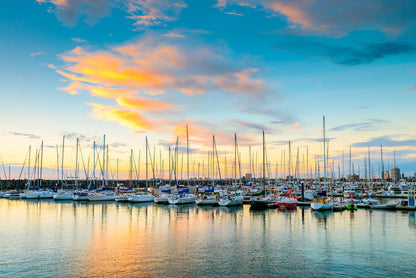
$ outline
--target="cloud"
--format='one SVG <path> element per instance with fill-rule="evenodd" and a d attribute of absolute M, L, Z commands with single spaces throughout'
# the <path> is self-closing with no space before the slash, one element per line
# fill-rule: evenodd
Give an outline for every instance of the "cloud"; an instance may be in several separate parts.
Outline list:
<path fill-rule="evenodd" d="M 116 100 L 119 105 L 123 107 L 136 108 L 140 110 L 152 113 L 166 113 L 171 112 L 176 105 L 168 103 L 155 99 L 148 98 L 142 97 L 120 97 L 116 99 Z"/>
<path fill-rule="evenodd" d="M 329 129 L 331 131 L 341 131 L 345 130 L 350 129 L 354 131 L 366 131 L 375 130 L 378 124 L 388 123 L 388 121 L 377 119 L 370 119 L 366 122 L 362 122 L 358 123 L 347 124 L 334 127 Z"/>
<path fill-rule="evenodd" d="M 300 123 L 296 123 L 293 125 L 289 127 L 293 129 L 296 131 L 300 131 L 301 130 L 300 125 Z"/>
<path fill-rule="evenodd" d="M 171 32 L 169 33 L 167 33 L 162 35 L 163 37 L 174 38 L 184 38 L 187 36 L 179 33 Z"/>
<path fill-rule="evenodd" d="M 160 120 L 153 120 L 149 118 L 144 116 L 138 112 L 125 109 L 94 103 L 87 103 L 93 108 L 92 113 L 93 118 L 105 121 L 111 121 L 116 122 L 121 125 L 127 127 L 137 133 L 161 128 Z"/>
<path fill-rule="evenodd" d="M 54 9 L 51 11 L 54 11 L 58 19 L 66 25 L 69 26 L 75 26 L 79 18 L 82 17 L 86 23 L 91 25 L 97 23 L 99 19 L 109 14 L 114 4 L 112 0 L 35 0 L 41 4 L 46 4 L 53 5 Z"/>
<path fill-rule="evenodd" d="M 270 128 L 264 125 L 259 124 L 245 121 L 239 120 L 234 120 L 232 121 L 239 125 L 246 128 L 254 129 L 258 131 L 261 131 L 266 130 L 264 131 L 270 130 Z"/>
<path fill-rule="evenodd" d="M 416 86 L 415 86 L 411 88 L 410 87 L 409 91 L 416 91 Z"/>
<path fill-rule="evenodd" d="M 245 15 L 241 13 L 231 12 L 225 12 L 226 14 L 238 16 L 245 16 Z"/>
<path fill-rule="evenodd" d="M 39 51 L 41 52 L 35 52 L 30 54 L 30 57 L 33 58 L 36 56 L 41 55 L 47 53 L 43 51 Z"/>
<path fill-rule="evenodd" d="M 150 34 L 139 39 L 104 50 L 92 50 L 87 47 L 77 47 L 58 56 L 64 64 L 60 66 L 49 66 L 67 80 L 67 85 L 61 89 L 73 95 L 86 92 L 95 97 L 107 98 L 114 101 L 118 106 L 103 105 L 95 103 L 90 104 L 93 109 L 92 116 L 97 119 L 101 117 L 107 121 L 114 121 L 133 130 L 148 131 L 146 130 L 165 128 L 171 124 L 165 121 L 154 118 L 150 118 L 149 114 L 166 114 L 175 115 L 179 106 L 171 101 L 179 96 L 194 97 L 201 95 L 213 93 L 218 94 L 254 96 L 250 104 L 263 99 L 269 90 L 264 81 L 258 77 L 259 70 L 251 67 L 247 67 L 240 61 L 228 58 L 224 55 L 230 50 L 219 47 L 211 47 L 194 43 L 192 39 L 185 41 L 173 38 L 164 39 L 154 34 Z"/>
<path fill-rule="evenodd" d="M 33 134 L 26 133 L 14 132 L 10 132 L 8 133 L 12 135 L 26 137 L 30 139 L 41 139 L 41 137 L 37 135 Z"/>
<path fill-rule="evenodd" d="M 67 26 L 75 26 L 80 18 L 82 18 L 84 22 L 91 25 L 97 23 L 102 18 L 110 14 L 111 11 L 114 7 L 120 9 L 127 13 L 126 17 L 134 21 L 133 25 L 140 27 L 145 27 L 155 25 L 159 25 L 167 21 L 172 21 L 176 20 L 182 9 L 186 8 L 186 3 L 182 0 L 120 0 L 116 1 L 110 0 L 35 0 L 41 4 L 47 4 L 52 5 L 53 9 L 51 11 L 55 12 L 57 18 Z"/>
<path fill-rule="evenodd" d="M 171 142 L 175 141 L 177 136 L 181 137 L 186 141 L 186 125 L 188 125 L 189 140 L 191 145 L 199 145 L 212 148 L 212 144 L 213 136 L 215 136 L 216 143 L 218 149 L 218 146 L 234 146 L 234 134 L 220 131 L 219 128 L 213 128 L 207 127 L 193 123 L 189 123 L 187 124 L 182 124 L 173 126 L 173 131 L 171 135 Z M 261 136 L 260 133 L 257 139 L 257 137 L 241 135 L 241 134 L 237 136 L 238 145 L 241 146 L 253 145 L 261 142 Z"/>
<path fill-rule="evenodd" d="M 245 7 L 266 11 L 270 16 L 282 16 L 288 23 L 290 29 L 295 29 L 307 32 L 340 36 L 355 30 L 380 30 L 385 33 L 395 35 L 403 32 L 413 27 L 416 22 L 416 17 L 412 16 L 416 13 L 416 3 L 411 0 L 396 1 L 388 0 L 352 0 L 347 2 L 340 0 L 301 0 L 297 1 L 285 0 L 218 0 L 216 6 L 224 11 L 226 7 L 235 5 Z"/>
<path fill-rule="evenodd" d="M 360 142 L 352 144 L 352 147 L 359 147 L 378 146 L 382 145 L 384 147 L 412 147 L 416 146 L 416 140 L 410 139 L 412 140 L 397 140 L 392 137 L 394 136 L 380 136 L 382 137 L 377 137 L 373 138 L 368 141 L 364 142 Z"/>
<path fill-rule="evenodd" d="M 174 21 L 183 9 L 187 7 L 186 3 L 181 0 L 127 0 L 125 4 L 129 16 L 127 17 L 135 21 L 134 25 L 141 27 L 151 26 L 154 25 L 158 25 L 166 21 Z"/>
<path fill-rule="evenodd" d="M 296 38 L 296 41 L 283 43 L 276 45 L 276 49 L 294 52 L 299 55 L 323 58 L 328 58 L 333 62 L 341 65 L 352 66 L 371 63 L 389 56 L 401 54 L 411 53 L 415 51 L 416 47 L 410 44 L 399 42 L 389 42 L 366 44 L 360 44 L 352 46 L 325 43 L 315 40 L 309 40 Z"/>
<path fill-rule="evenodd" d="M 87 40 L 80 38 L 71 38 L 72 41 L 79 43 L 87 43 Z"/>

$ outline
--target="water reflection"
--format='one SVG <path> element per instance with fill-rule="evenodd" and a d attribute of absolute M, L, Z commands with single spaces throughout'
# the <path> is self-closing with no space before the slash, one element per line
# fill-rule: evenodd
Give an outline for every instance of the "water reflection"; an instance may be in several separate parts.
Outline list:
<path fill-rule="evenodd" d="M 340 276 L 367 277 L 370 272 L 372 276 L 412 276 L 412 267 L 416 262 L 416 251 L 408 246 L 416 236 L 415 212 L 402 213 L 359 210 L 353 213 L 345 211 L 337 213 L 312 211 L 308 208 L 299 208 L 292 211 L 280 210 L 250 211 L 247 205 L 239 207 L 212 207 L 157 205 L 149 203 L 128 204 L 107 202 L 97 203 L 56 203 L 52 201 L 14 201 L 0 200 L 0 233 L 3 237 L 0 241 L 0 276 L 57 276 L 61 277 L 112 276 L 144 276 L 148 277 L 185 276 L 306 276 Z"/>

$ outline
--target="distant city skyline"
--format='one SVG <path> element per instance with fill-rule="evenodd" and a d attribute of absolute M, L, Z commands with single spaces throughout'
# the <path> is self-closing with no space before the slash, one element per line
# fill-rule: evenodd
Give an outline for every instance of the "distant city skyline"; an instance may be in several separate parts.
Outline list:
<path fill-rule="evenodd" d="M 1 114 L 0 151 L 3 167 L 0 171 L 2 180 L 11 167 L 12 177 L 18 177 L 30 144 L 32 149 L 32 166 L 43 139 L 45 175 L 56 176 L 57 159 L 62 160 L 62 137 L 66 136 L 64 165 L 69 176 L 75 167 L 76 138 L 79 138 L 85 166 L 91 170 L 93 140 L 100 144 L 105 133 L 109 147 L 109 156 L 113 172 L 118 158 L 120 163 L 120 178 L 128 175 L 131 148 L 138 164 L 139 150 L 141 155 L 141 179 L 144 175 L 145 136 L 148 137 L 151 152 L 160 168 L 160 156 L 164 165 L 164 172 L 168 171 L 168 147 L 174 147 L 178 135 L 182 154 L 186 147 L 186 126 L 189 126 L 190 166 L 195 174 L 198 163 L 207 167 L 208 151 L 212 151 L 212 136 L 215 135 L 222 174 L 230 176 L 234 157 L 234 134 L 236 134 L 244 175 L 249 172 L 249 145 L 260 166 L 261 157 L 262 131 L 266 134 L 267 153 L 272 178 L 278 164 L 278 175 L 283 175 L 282 162 L 287 167 L 288 141 L 292 141 L 292 163 L 295 163 L 298 148 L 301 162 L 306 161 L 306 147 L 310 165 L 322 159 L 322 116 L 326 116 L 326 135 L 328 140 L 329 166 L 341 167 L 344 153 L 344 173 L 348 175 L 349 149 L 351 145 L 353 162 L 363 172 L 369 146 L 373 173 L 380 175 L 380 148 L 382 144 L 385 171 L 393 169 L 395 151 L 396 167 L 407 176 L 412 176 L 416 170 L 416 132 L 414 128 L 416 92 L 416 47 L 414 39 L 416 30 L 416 3 L 412 1 L 366 1 L 314 0 L 310 1 L 258 0 L 210 0 L 200 1 L 178 0 L 28 0 L 5 2 L 0 12 L 1 60 Z"/>

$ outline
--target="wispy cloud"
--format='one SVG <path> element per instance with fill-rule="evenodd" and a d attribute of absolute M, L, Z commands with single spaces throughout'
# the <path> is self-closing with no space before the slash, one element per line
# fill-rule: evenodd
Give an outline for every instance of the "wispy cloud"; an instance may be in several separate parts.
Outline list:
<path fill-rule="evenodd" d="M 133 24 L 139 27 L 144 27 L 154 25 L 158 25 L 164 22 L 169 21 L 174 21 L 183 9 L 187 7 L 186 3 L 181 0 L 127 0 L 125 4 L 127 8 L 127 12 L 130 14 L 128 18 L 132 19 L 136 22 Z"/>
<path fill-rule="evenodd" d="M 271 129 L 265 125 L 260 124 L 256 123 L 239 120 L 233 120 L 233 122 L 245 128 L 253 129 L 258 131 L 262 131 L 264 130 L 266 131 Z"/>
<path fill-rule="evenodd" d="M 244 14 L 240 13 L 238 13 L 233 11 L 231 12 L 225 12 L 226 14 L 238 16 L 246 16 Z"/>
<path fill-rule="evenodd" d="M 40 139 L 41 137 L 37 135 L 33 134 L 26 133 L 14 132 L 10 132 L 8 133 L 12 135 L 26 137 L 30 139 Z"/>
<path fill-rule="evenodd" d="M 36 56 L 42 55 L 46 53 L 43 51 L 39 51 L 41 52 L 35 52 L 30 54 L 30 57 L 33 58 Z"/>
<path fill-rule="evenodd" d="M 163 37 L 174 38 L 184 38 L 187 36 L 179 33 L 173 32 L 168 32 L 170 33 L 166 33 L 162 35 Z"/>
<path fill-rule="evenodd" d="M 382 124 L 388 123 L 388 121 L 379 119 L 369 119 L 368 121 L 364 122 L 354 123 L 337 126 L 329 129 L 331 131 L 343 131 L 349 129 L 355 131 L 367 131 L 376 129 L 377 125 Z"/>
<path fill-rule="evenodd" d="M 41 4 L 47 4 L 52 5 L 53 9 L 52 10 L 56 15 L 59 20 L 68 26 L 76 26 L 78 19 L 82 17 L 86 23 L 91 25 L 97 23 L 99 19 L 109 14 L 114 4 L 113 0 L 35 0 Z"/>
<path fill-rule="evenodd" d="M 114 8 L 119 8 L 127 13 L 126 17 L 131 19 L 135 22 L 133 24 L 140 28 L 155 25 L 159 25 L 165 22 L 176 20 L 182 9 L 186 8 L 186 3 L 182 0 L 119 0 L 115 1 L 111 0 L 35 0 L 41 4 L 45 3 L 51 5 L 55 9 L 51 10 L 56 13 L 57 18 L 66 25 L 71 26 L 75 26 L 81 17 L 86 23 L 91 25 L 96 23 L 102 18 L 110 14 L 111 10 Z"/>
<path fill-rule="evenodd" d="M 287 21 L 290 29 L 297 29 L 309 32 L 338 36 L 346 34 L 354 30 L 380 30 L 386 33 L 395 35 L 405 31 L 413 27 L 416 22 L 416 17 L 412 16 L 416 13 L 416 2 L 408 0 L 402 1 L 380 0 L 376 1 L 366 0 L 352 0 L 347 2 L 340 0 L 301 0 L 297 1 L 281 0 L 218 0 L 216 7 L 225 10 L 229 6 L 237 5 L 265 11 L 272 16 L 283 16 Z"/>
<path fill-rule="evenodd" d="M 79 43 L 87 43 L 87 40 L 80 38 L 71 38 L 72 41 Z"/>
<path fill-rule="evenodd" d="M 382 145 L 384 147 L 415 147 L 416 145 L 416 140 L 412 139 L 404 140 L 394 139 L 394 136 L 382 136 L 380 137 L 376 137 L 364 142 L 360 142 L 352 144 L 352 147 L 359 147 L 378 146 Z"/>
<path fill-rule="evenodd" d="M 293 129 L 296 131 L 300 131 L 301 130 L 300 123 L 296 123 L 293 125 L 289 127 Z"/>
<path fill-rule="evenodd" d="M 303 56 L 317 57 L 331 60 L 335 63 L 341 65 L 352 66 L 364 64 L 368 64 L 392 55 L 405 54 L 415 52 L 416 48 L 414 45 L 400 42 L 389 42 L 366 44 L 359 44 L 354 46 L 350 46 L 325 43 L 315 40 L 302 39 L 298 38 L 290 42 L 282 43 L 275 46 L 279 50 L 291 51 Z"/>

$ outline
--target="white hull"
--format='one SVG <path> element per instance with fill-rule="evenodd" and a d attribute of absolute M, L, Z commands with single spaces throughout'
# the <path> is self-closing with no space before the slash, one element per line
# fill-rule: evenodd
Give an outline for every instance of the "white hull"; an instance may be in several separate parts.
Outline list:
<path fill-rule="evenodd" d="M 244 198 L 241 196 L 234 196 L 230 198 L 221 198 L 218 203 L 221 206 L 239 206 L 243 204 Z"/>
<path fill-rule="evenodd" d="M 162 194 L 162 195 L 155 197 L 154 198 L 154 202 L 160 204 L 169 204 L 169 195 L 167 194 Z"/>
<path fill-rule="evenodd" d="M 73 195 L 72 191 L 58 191 L 58 194 L 53 195 L 53 199 L 56 201 L 63 200 L 73 200 Z"/>
<path fill-rule="evenodd" d="M 88 201 L 114 201 L 115 199 L 115 195 L 113 194 L 90 194 L 92 195 L 88 195 Z"/>
<path fill-rule="evenodd" d="M 185 194 L 185 196 L 176 196 L 169 198 L 169 204 L 177 205 L 180 204 L 188 204 L 195 203 L 195 196 L 192 194 Z"/>
<path fill-rule="evenodd" d="M 115 197 L 115 201 L 118 202 L 129 202 L 129 200 L 130 196 L 126 195 L 119 195 Z"/>
<path fill-rule="evenodd" d="M 311 203 L 310 206 L 311 204 L 311 209 L 314 210 L 320 211 L 325 210 L 331 210 L 333 207 L 333 203 Z"/>
<path fill-rule="evenodd" d="M 154 196 L 150 194 L 145 194 L 141 195 L 135 195 L 132 197 L 128 198 L 128 201 L 134 203 L 152 202 L 154 201 Z"/>
<path fill-rule="evenodd" d="M 33 191 L 31 192 L 27 192 L 26 195 L 26 199 L 52 199 L 54 193 L 50 191 Z"/>
<path fill-rule="evenodd" d="M 73 201 L 88 201 L 88 195 L 73 195 L 72 197 Z"/>

